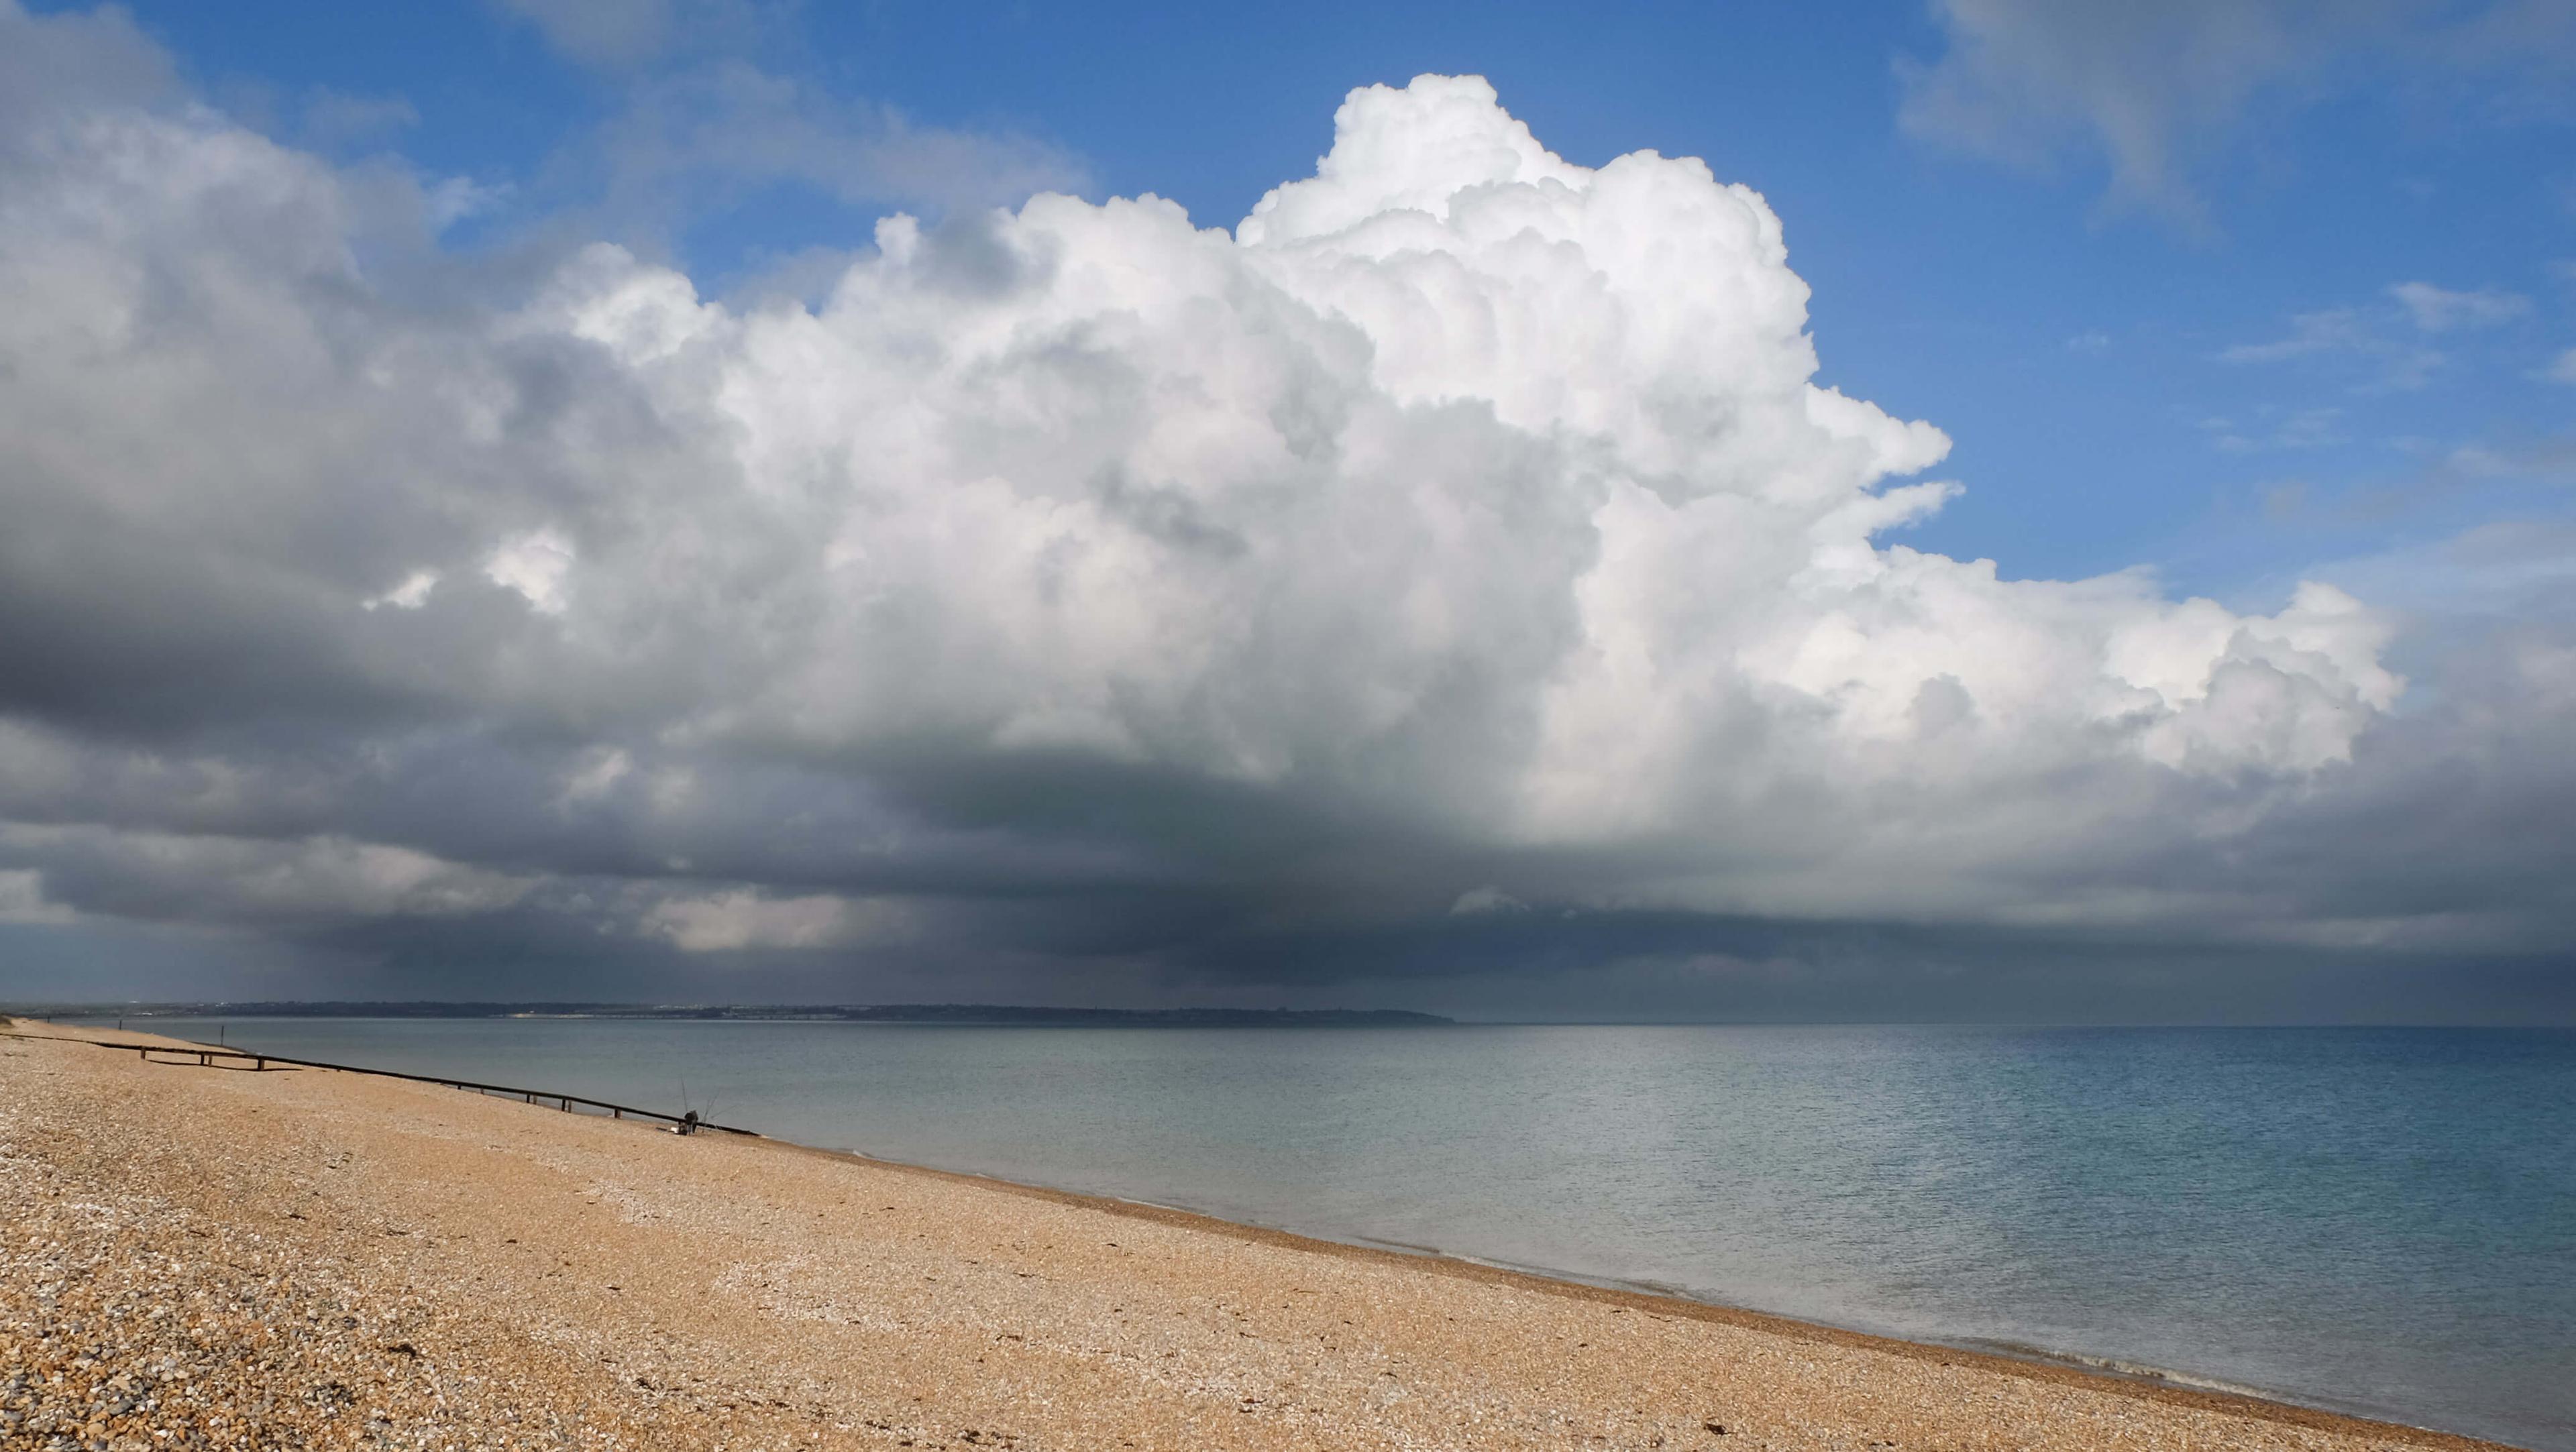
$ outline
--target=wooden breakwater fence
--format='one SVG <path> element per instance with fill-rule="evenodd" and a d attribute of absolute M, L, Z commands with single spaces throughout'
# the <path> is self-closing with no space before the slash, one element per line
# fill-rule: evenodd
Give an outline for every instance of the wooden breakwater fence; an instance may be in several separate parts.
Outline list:
<path fill-rule="evenodd" d="M 604 1113 L 608 1118 L 659 1121 L 683 1133 L 713 1131 L 754 1138 L 763 1137 L 748 1129 L 713 1123 L 691 1112 L 675 1115 L 574 1095 L 299 1058 L 266 1052 L 196 1044 L 150 1044 L 5 1032 L 1 1037 L 80 1043 L 103 1048 L 136 1051 L 144 1063 L 184 1063 L 192 1059 L 200 1067 L 217 1067 L 216 1060 L 250 1061 L 249 1071 L 260 1072 L 276 1066 L 391 1078 L 475 1092 L 494 1097 L 517 1098 L 532 1105 L 547 1104 L 568 1113 Z"/>

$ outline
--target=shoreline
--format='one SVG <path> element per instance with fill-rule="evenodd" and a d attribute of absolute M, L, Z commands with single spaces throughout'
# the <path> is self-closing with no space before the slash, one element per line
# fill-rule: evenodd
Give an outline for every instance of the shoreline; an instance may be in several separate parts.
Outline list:
<path fill-rule="evenodd" d="M 314 1106 L 328 1102 L 338 1112 L 360 1111 L 357 1137 L 376 1155 L 403 1147 L 393 1141 L 429 1134 L 407 1121 L 425 1116 L 476 1125 L 475 1136 L 507 1130 L 523 1156 L 552 1161 L 570 1155 L 593 1171 L 610 1167 L 645 1179 L 611 1194 L 597 1185 L 572 1189 L 580 1204 L 598 1208 L 621 1195 L 643 1206 L 657 1191 L 670 1201 L 651 1210 L 632 1209 L 628 1223 L 648 1223 L 675 1211 L 711 1214 L 730 1223 L 725 1234 L 744 1235 L 749 1198 L 763 1205 L 796 1203 L 791 1190 L 818 1204 L 816 1190 L 839 1193 L 848 1204 L 848 1183 L 833 1173 L 843 1170 L 917 1187 L 924 1193 L 909 1197 L 889 1193 L 885 1198 L 900 1203 L 906 1198 L 925 1199 L 971 1219 L 994 1235 L 1035 1238 L 1021 1233 L 1032 1219 L 1052 1223 L 1058 1211 L 1153 1228 L 1170 1258 L 1211 1263 L 1205 1284 L 1185 1279 L 1164 1289 L 1170 1316 L 1200 1318 L 1209 1306 L 1254 1305 L 1245 1288 L 1259 1285 L 1286 1260 L 1291 1279 L 1315 1280 L 1316 1261 L 1343 1267 L 1353 1314 L 1339 1323 L 1350 1328 L 1357 1322 L 1373 1336 L 1386 1337 L 1405 1316 L 1385 1311 L 1418 1302 L 1455 1302 L 1448 1320 L 1469 1311 L 1490 1322 L 1489 1334 L 1498 1340 L 1532 1341 L 1544 1332 L 1563 1342 L 1584 1328 L 1597 1337 L 1605 1324 L 1623 1326 L 1622 1335 L 1644 1330 L 1657 1342 L 1652 1349 L 1704 1381 L 1714 1369 L 1737 1370 L 1732 1364 L 1711 1360 L 1732 1351 L 1740 1362 L 1758 1362 L 1876 1408 L 1872 1414 L 1891 1422 L 1911 1418 L 1934 1433 L 1904 1438 L 1904 1445 L 1972 1445 L 1966 1438 L 1973 1425 L 1940 1410 L 1949 1404 L 1927 1395 L 1908 1405 L 1907 1384 L 1922 1380 L 1938 1383 L 1928 1389 L 1950 1395 L 1965 1381 L 1975 1396 L 1962 1404 L 2074 1401 L 2084 1418 L 2032 1425 L 2042 1434 L 2005 1445 L 2114 1445 L 2099 1436 L 2076 1435 L 2076 1428 L 2099 1426 L 2106 1418 L 2124 1429 L 2120 1445 L 2499 1448 L 2505 1444 L 2260 1395 L 2194 1386 L 2171 1379 L 1988 1348 L 1916 1341 L 1747 1310 L 1635 1285 L 1606 1284 L 1436 1251 L 1342 1241 L 1157 1204 L 881 1159 L 850 1151 L 817 1148 L 784 1139 L 719 1137 L 733 1177 L 716 1181 L 724 1203 L 704 1203 L 670 1192 L 652 1178 L 659 1166 L 641 1163 L 671 1158 L 662 1147 L 688 1144 L 679 1158 L 703 1160 L 706 1140 L 680 1140 L 658 1133 L 655 1141 L 637 1141 L 644 1128 L 580 1114 L 568 1117 L 549 1107 L 542 1119 L 516 1101 L 383 1080 L 381 1083 L 324 1069 L 267 1075 L 225 1074 L 223 1079 L 184 1084 L 190 1066 L 154 1066 L 165 1077 L 156 1079 L 123 1054 L 64 1044 L 57 1052 L 93 1056 L 89 1063 L 65 1062 L 69 1075 L 104 1088 L 130 1089 L 152 1104 L 177 1105 L 214 1098 L 207 1091 L 218 1084 L 249 1113 L 310 1115 Z M 738 1340 L 768 1346 L 813 1319 L 817 1304 L 835 1312 L 841 1325 L 885 1319 L 885 1307 L 869 1305 L 846 1277 L 822 1276 L 800 1290 L 809 1302 L 783 1321 L 776 1305 L 749 1319 Z M 1146 1291 L 1123 1263 L 1116 1267 L 1074 1264 L 1034 1253 L 1013 1273 L 1022 1279 L 1016 1287 L 1005 1281 L 999 1299 L 989 1299 L 974 1308 L 987 1317 L 1007 1318 L 1022 1309 L 1031 1277 L 1041 1283 L 1067 1279 L 1071 1271 L 1094 1270 L 1119 1303 L 1140 1299 Z M 1511 1377 L 1544 1394 L 1520 1409 L 1524 1416 L 1554 1405 L 1572 1406 L 1596 1388 L 1560 1385 L 1566 1373 L 1543 1356 L 1535 1362 L 1505 1358 L 1511 1374 L 1494 1385 L 1509 1385 Z M 793 1253 L 749 1264 L 781 1279 L 804 1259 L 861 1250 L 877 1244 L 856 1230 L 817 1231 L 787 1249 Z M 490 1173 L 490 1165 L 446 1178 L 397 1178 L 382 1185 L 383 1196 L 370 1204 L 371 1214 L 388 1206 L 418 1205 L 461 1192 L 456 1181 Z M 1478 1357 L 1490 1360 L 1501 1351 L 1465 1344 L 1436 1329 L 1426 1341 L 1430 1371 L 1443 1359 L 1460 1364 L 1445 1368 L 1456 1381 Z M 1662 1446 L 1675 1429 L 1696 1435 L 1692 1418 L 1651 1412 L 1641 1404 L 1627 1420 L 1658 1430 L 1640 1431 L 1631 1446 Z M 660 1273 L 691 1270 L 650 1255 L 612 1262 L 610 1268 L 626 1283 Z M 1150 1422 L 1163 1411 L 1151 1386 L 1117 1388 L 1116 1394 Z M 1785 1428 L 1811 1424 L 1826 1409 L 1814 1398 L 1785 1397 Z M 33 1040 L 111 1035 L 113 1030 L 72 1031 L 39 1020 L 21 1020 Z M 985 1264 L 981 1258 L 923 1262 L 927 1281 Z M 1780 1433 L 1753 1443 L 1767 1446 L 1842 1446 L 1841 1442 Z M 1222 1383 L 1237 1378 L 1221 1356 L 1203 1366 L 1201 1382 Z M 2127 1436 L 2128 1423 L 2143 1420 L 2179 1433 L 2180 1440 L 2141 1433 L 2141 1441 Z M 1106 1443 L 1061 1445 L 1191 1445 L 1183 1440 L 1135 1436 Z M 143 1031 L 113 1034 L 122 1041 L 153 1041 L 175 1047 L 196 1046 Z M 1292 1385 L 1334 1368 L 1288 1364 L 1286 1382 Z M 939 1301 L 924 1303 L 930 1314 L 943 1321 L 957 1317 L 957 1308 Z M 492 1284 L 496 1267 L 483 1259 L 473 1263 L 478 1284 Z M 584 1335 L 545 1321 L 552 1340 L 585 1340 Z M 943 1228 L 941 1220 L 912 1221 L 917 1239 Z M 1593 1434 L 1591 1441 L 1623 1446 L 1623 1438 L 1612 1433 Z M 1247 1416 L 1270 1399 L 1252 1396 L 1239 1413 Z M 952 1365 L 931 1380 L 942 1384 L 963 1370 Z M 462 1243 L 476 1238 L 476 1231 L 460 1229 L 449 1238 Z M 711 1283 L 719 1293 L 738 1289 L 722 1277 Z M 1260 1264 L 1246 1267 L 1243 1255 L 1224 1249 L 1239 1246 Z M 1306 1440 L 1245 1445 L 1333 1445 Z M 1496 1295 L 1509 1302 L 1509 1316 L 1490 1304 Z M 1084 1333 L 1098 1340 L 1104 1329 L 1095 1320 Z M 1642 1389 L 1620 1399 L 1652 1401 Z M 1332 1406 L 1335 1415 L 1349 1416 L 1355 1407 Z M 1362 1309 L 1375 1308 L 1376 1320 L 1361 1320 Z M 968 1437 L 962 1444 L 923 1442 L 920 1445 L 979 1445 Z M 1524 1439 L 1518 1445 L 1548 1445 L 1545 1439 Z M 1005 1340 L 1023 1340 L 1021 1333 L 998 1332 Z M 571 1250 L 589 1244 L 577 1238 L 566 1242 Z M 821 1181 L 800 1172 L 809 1168 L 825 1176 Z M 1605 1323 L 1604 1317 L 1630 1317 L 1625 1323 Z M 1262 1340 L 1275 1344 L 1281 1339 L 1265 1330 Z M 302 1221 L 306 1216 L 288 1210 L 287 1219 Z M 1391 1437 L 1386 1445 L 1417 1445 Z M 971 1364 L 985 1366 L 980 1349 Z M 757 1281 L 764 1290 L 774 1283 L 765 1277 Z M 387 1238 L 411 1232 L 386 1229 Z M 1297 1287 L 1296 1294 L 1315 1295 L 1317 1291 Z M 568 1314 L 557 1305 L 547 1315 Z M 1364 1419 L 1354 1425 L 1377 1429 Z"/>
<path fill-rule="evenodd" d="M 2258 1389 L 2194 1383 L 2215 1380 L 2161 1367 L 2130 1368 L 2104 1359 L 2042 1348 L 1907 1338 L 1757 1310 L 1629 1282 L 1598 1280 L 1550 1268 L 1516 1266 L 1440 1249 L 1336 1238 L 1223 1217 L 1188 1208 L 1025 1182 L 979 1172 L 944 1169 L 761 1135 L 753 1142 L 783 1151 L 850 1162 L 878 1170 L 949 1180 L 996 1192 L 1023 1195 L 1195 1231 L 1311 1253 L 1340 1256 L 1638 1310 L 1653 1314 L 1734 1326 L 1776 1336 L 1888 1353 L 1948 1365 L 1966 1362 L 1994 1370 L 2318 1430 L 2405 1435 L 2417 1445 L 2496 1452 L 2524 1452 L 2511 1444 L 2287 1399 Z"/>

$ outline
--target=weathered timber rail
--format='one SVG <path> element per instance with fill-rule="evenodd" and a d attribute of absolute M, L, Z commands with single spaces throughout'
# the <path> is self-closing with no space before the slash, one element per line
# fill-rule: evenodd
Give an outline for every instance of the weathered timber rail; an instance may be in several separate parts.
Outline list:
<path fill-rule="evenodd" d="M 692 1114 L 674 1115 L 575 1095 L 298 1058 L 271 1053 L 186 1043 L 166 1045 L 1 1032 L 0 1037 L 80 1043 L 104 1048 L 136 1051 L 144 1062 L 177 1062 L 193 1057 L 200 1066 L 213 1066 L 216 1059 L 251 1060 L 253 1071 L 264 1071 L 272 1065 L 399 1079 L 504 1097 L 517 1097 L 530 1104 L 552 1103 L 562 1112 L 585 1112 L 573 1106 L 605 1112 L 612 1118 L 659 1121 L 687 1131 L 706 1130 L 757 1138 L 758 1132 L 699 1119 Z"/>

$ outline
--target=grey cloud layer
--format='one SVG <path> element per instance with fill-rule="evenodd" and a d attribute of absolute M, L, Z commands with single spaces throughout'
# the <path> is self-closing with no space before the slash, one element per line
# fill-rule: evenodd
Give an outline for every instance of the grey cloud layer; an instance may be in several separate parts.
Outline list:
<path fill-rule="evenodd" d="M 532 286 L 439 251 L 432 200 L 399 174 L 336 169 L 190 106 L 116 24 L 5 12 L 6 51 L 53 75 L 0 135 L 0 826 L 0 918 L 52 932 L 130 922 L 464 982 L 462 962 L 541 962 L 595 985 L 609 964 L 749 963 L 993 985 L 1283 982 L 1504 968 L 1581 979 L 1586 952 L 1782 962 L 1781 934 L 1866 922 L 1973 939 L 2525 954 L 2565 940 L 2566 903 L 2479 876 L 2474 812 L 2508 781 L 2564 795 L 2564 780 L 2522 768 L 2570 713 L 2568 656 L 2541 640 L 2411 717 L 2383 657 L 2392 622 L 2321 582 L 2264 616 L 2165 597 L 2147 575 L 2029 582 L 1882 539 L 1945 500 L 1939 432 L 1814 385 L 1803 287 L 1761 197 L 1649 152 L 1589 171 L 1552 156 L 1473 79 L 1353 93 L 1315 177 L 1278 188 L 1233 232 L 1199 229 L 1169 202 L 1038 196 L 1016 209 L 888 220 L 816 307 L 711 303 L 684 275 L 604 244 L 568 252 Z M 2463 861 L 2400 873 L 2377 839 L 2435 792 Z M 2563 830 L 2522 861 L 2564 865 Z M 2495 766 L 2463 788 L 2464 748 Z"/>

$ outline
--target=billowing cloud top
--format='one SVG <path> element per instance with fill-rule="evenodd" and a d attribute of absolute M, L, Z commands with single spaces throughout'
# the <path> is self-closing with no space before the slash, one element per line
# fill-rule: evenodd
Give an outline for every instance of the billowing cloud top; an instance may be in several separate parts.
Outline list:
<path fill-rule="evenodd" d="M 2165 597 L 2147 575 L 2023 581 L 1884 538 L 1945 500 L 1942 433 L 1815 384 L 1804 287 L 1761 196 L 1647 151 L 1590 170 L 1553 156 L 1472 77 L 1352 92 L 1314 176 L 1275 189 L 1232 231 L 1199 228 L 1170 201 L 1038 195 L 1016 210 L 888 221 L 818 307 L 709 301 L 683 273 L 598 244 L 525 284 L 437 249 L 425 184 L 380 170 L 340 171 L 90 64 L 100 79 L 10 118 L 0 199 L 0 489 L 11 524 L 0 542 L 0 868 L 37 875 L 27 912 L 169 919 L 370 950 L 469 920 L 544 951 L 1165 958 L 1322 925 L 1524 919 L 1528 907 L 1959 922 L 2132 922 L 2182 906 L 2260 937 L 2344 919 L 2172 865 L 2178 843 L 2240 835 L 2322 789 L 2399 697 L 2378 616 L 2322 583 L 2266 616 Z M 96 26 L 8 15 L 23 49 L 102 47 Z"/>
<path fill-rule="evenodd" d="M 2194 772 L 2305 771 L 2345 757 L 2362 720 L 2396 696 L 2370 615 L 2323 585 L 2269 619 L 2159 600 L 2143 579 L 2005 584 L 1990 568 L 1873 544 L 1872 536 L 1938 506 L 1948 485 L 1880 486 L 1938 461 L 1948 441 L 1808 381 L 1816 366 L 1777 220 L 1755 193 L 1715 183 L 1702 163 L 1636 153 L 1595 173 L 1548 154 L 1477 79 L 1428 78 L 1354 93 L 1316 177 L 1272 191 L 1230 237 L 1151 197 L 1097 206 L 1060 195 L 932 232 L 898 215 L 821 310 L 736 315 L 696 298 L 685 276 L 595 248 L 516 324 L 525 334 L 577 338 L 714 461 L 667 496 L 496 544 L 484 570 L 562 621 L 571 648 L 639 666 L 641 581 L 703 576 L 708 554 L 761 557 L 761 579 L 689 611 L 755 660 L 741 691 L 673 703 L 694 740 L 784 740 L 831 753 L 924 733 L 953 750 L 1073 752 L 1268 787 L 1413 795 L 1438 785 L 1484 829 L 1535 843 L 1690 829 L 1691 808 L 1786 774 L 1971 776 L 2051 761 L 2139 758 Z M 1913 749 L 1947 732 L 1964 738 L 1947 772 Z"/>

